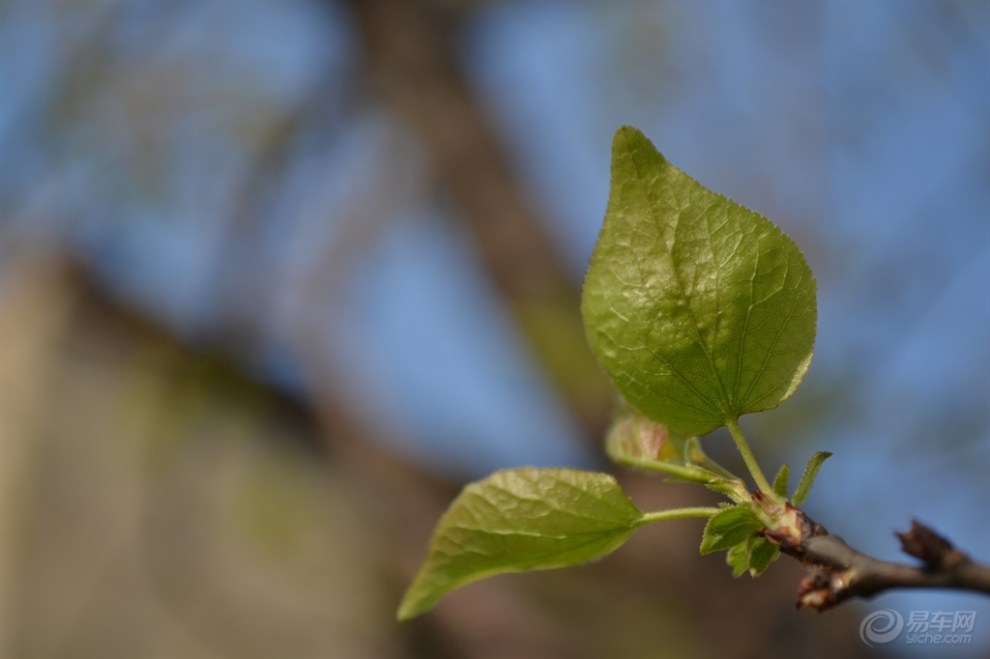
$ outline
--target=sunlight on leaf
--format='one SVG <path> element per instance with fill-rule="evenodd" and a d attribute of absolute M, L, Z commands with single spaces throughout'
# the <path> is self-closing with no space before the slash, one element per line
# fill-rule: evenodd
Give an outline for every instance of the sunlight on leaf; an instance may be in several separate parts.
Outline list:
<path fill-rule="evenodd" d="M 451 505 L 440 521 L 432 539 L 426 560 L 404 597 L 398 612 L 399 621 L 412 618 L 432 608 L 442 596 L 457 588 L 485 577 L 503 573 L 564 567 L 583 563 L 606 554 L 621 546 L 636 528 L 644 523 L 643 515 L 622 491 L 614 478 L 606 474 L 568 469 L 521 468 L 496 472 L 484 480 L 468 485 Z"/>
<path fill-rule="evenodd" d="M 685 435 L 701 435 L 747 413 L 772 408 L 794 392 L 811 363 L 816 321 L 815 281 L 798 247 L 768 219 L 708 190 L 669 163 L 639 131 L 625 126 L 616 133 L 613 144 L 611 190 L 605 219 L 584 285 L 582 309 L 590 345 L 622 394 L 637 410 Z"/>

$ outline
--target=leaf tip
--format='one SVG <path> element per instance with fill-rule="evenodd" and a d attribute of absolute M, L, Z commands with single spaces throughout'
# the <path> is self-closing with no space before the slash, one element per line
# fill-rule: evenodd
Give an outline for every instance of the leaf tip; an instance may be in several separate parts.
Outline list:
<path fill-rule="evenodd" d="M 433 603 L 426 601 L 420 596 L 415 595 L 415 587 L 410 587 L 403 597 L 396 612 L 396 618 L 397 622 L 406 622 L 415 618 L 424 613 L 432 607 Z"/>
<path fill-rule="evenodd" d="M 820 451 L 814 454 L 809 460 L 798 486 L 791 500 L 794 505 L 798 506 L 802 505 L 806 502 L 818 473 L 821 466 L 828 458 L 832 456 L 832 452 Z"/>
<path fill-rule="evenodd" d="M 637 136 L 642 136 L 643 134 L 640 130 L 630 125 L 624 124 L 617 129 L 615 133 L 614 140 L 627 139 Z"/>
<path fill-rule="evenodd" d="M 622 125 L 616 131 L 613 138 L 612 148 L 613 152 L 613 163 L 615 154 L 627 151 L 631 149 L 647 147 L 652 152 L 657 152 L 656 148 L 643 132 L 633 126 L 627 125 Z"/>

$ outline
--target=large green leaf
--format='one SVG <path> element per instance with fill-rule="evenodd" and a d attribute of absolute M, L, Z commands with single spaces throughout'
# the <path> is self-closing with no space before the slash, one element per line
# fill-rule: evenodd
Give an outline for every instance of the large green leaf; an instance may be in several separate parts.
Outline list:
<path fill-rule="evenodd" d="M 796 244 L 764 217 L 714 193 L 671 165 L 638 130 L 625 126 L 617 131 L 613 143 L 611 192 L 603 226 L 584 285 L 582 309 L 591 346 L 623 396 L 642 413 L 687 435 L 704 434 L 743 414 L 774 407 L 793 393 L 811 362 L 816 320 L 815 280 Z"/>
<path fill-rule="evenodd" d="M 621 545 L 637 527 L 644 523 L 643 515 L 622 491 L 614 478 L 606 474 L 567 469 L 523 468 L 496 472 L 484 480 L 468 485 L 451 505 L 436 527 L 426 560 L 400 604 L 398 618 L 405 621 L 431 608 L 446 593 L 479 579 L 502 573 L 563 567 L 582 563 L 609 553 Z"/>

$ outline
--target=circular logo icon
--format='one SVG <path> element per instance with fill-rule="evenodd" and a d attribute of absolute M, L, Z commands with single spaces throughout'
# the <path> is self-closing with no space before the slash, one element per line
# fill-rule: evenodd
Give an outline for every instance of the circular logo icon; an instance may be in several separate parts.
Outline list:
<path fill-rule="evenodd" d="M 860 637 L 865 644 L 871 647 L 875 644 L 885 644 L 894 640 L 902 632 L 904 625 L 903 617 L 896 611 L 885 609 L 868 614 L 862 621 L 859 628 Z"/>

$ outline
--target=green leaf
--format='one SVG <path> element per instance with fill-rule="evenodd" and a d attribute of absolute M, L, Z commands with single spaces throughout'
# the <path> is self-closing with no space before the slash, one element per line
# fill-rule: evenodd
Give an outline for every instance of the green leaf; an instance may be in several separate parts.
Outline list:
<path fill-rule="evenodd" d="M 742 542 L 746 541 L 764 527 L 752 507 L 745 505 L 735 505 L 726 508 L 710 518 L 704 529 L 700 552 L 706 554 L 729 549 Z"/>
<path fill-rule="evenodd" d="M 792 498 L 792 503 L 796 506 L 801 506 L 807 500 L 818 472 L 825 460 L 832 456 L 832 452 L 816 452 L 809 460 L 803 473 L 797 488 Z"/>
<path fill-rule="evenodd" d="M 759 576 L 780 554 L 779 548 L 759 535 L 750 535 L 749 537 L 728 549 L 726 557 L 727 564 L 732 568 L 733 577 L 737 578 L 748 572 L 754 578 Z"/>
<path fill-rule="evenodd" d="M 704 486 L 713 491 L 723 495 L 732 500 L 733 502 L 738 503 L 748 500 L 750 495 L 743 480 L 718 477 L 704 482 Z"/>
<path fill-rule="evenodd" d="M 776 494 L 783 499 L 786 499 L 789 481 L 789 466 L 785 463 L 781 467 L 773 482 L 773 489 Z"/>
<path fill-rule="evenodd" d="M 747 413 L 772 408 L 794 392 L 811 363 L 816 321 L 815 281 L 798 247 L 767 219 L 709 190 L 668 163 L 640 131 L 627 127 L 618 129 L 613 142 L 611 190 L 606 215 L 584 285 L 582 304 L 585 327 L 593 350 L 623 396 L 642 413 L 686 435 L 701 435 Z"/>
<path fill-rule="evenodd" d="M 645 522 L 642 514 L 610 475 L 569 469 L 523 468 L 496 472 L 484 480 L 468 485 L 455 500 L 441 519 L 434 533 L 426 559 L 414 581 L 405 594 L 398 611 L 399 620 L 410 619 L 432 608 L 441 597 L 455 589 L 482 578 L 502 573 L 555 568 L 579 564 L 607 554 L 622 545 L 636 528 Z"/>
<path fill-rule="evenodd" d="M 726 556 L 726 562 L 732 569 L 732 574 L 733 578 L 738 578 L 747 572 L 750 568 L 750 541 L 748 539 L 739 543 L 728 549 Z"/>
<path fill-rule="evenodd" d="M 750 573 L 754 578 L 759 576 L 762 572 L 780 556 L 780 550 L 778 546 L 761 537 L 757 537 L 753 540 L 750 550 Z"/>

